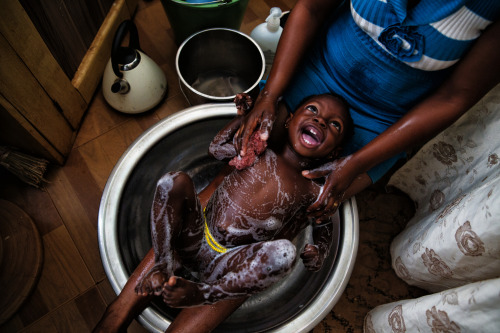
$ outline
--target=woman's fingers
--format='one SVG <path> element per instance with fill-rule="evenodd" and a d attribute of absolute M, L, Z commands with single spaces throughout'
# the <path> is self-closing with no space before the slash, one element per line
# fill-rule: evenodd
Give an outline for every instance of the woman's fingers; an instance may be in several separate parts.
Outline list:
<path fill-rule="evenodd" d="M 309 217 L 314 218 L 317 224 L 324 223 L 322 222 L 327 222 L 330 218 L 336 211 L 338 208 L 339 204 L 335 204 L 336 202 L 335 198 L 330 197 L 322 205 L 317 206 L 317 209 L 310 212 Z"/>
<path fill-rule="evenodd" d="M 241 151 L 242 147 L 241 146 L 241 139 L 242 133 L 245 127 L 245 123 L 243 121 L 240 125 L 240 126 L 233 137 L 233 144 L 235 147 L 237 154 Z"/>
<path fill-rule="evenodd" d="M 330 210 L 334 210 L 335 212 L 343 201 L 345 194 L 345 192 L 341 192 L 343 193 L 338 194 L 331 198 L 331 199 L 326 206 L 325 209 Z"/>
<path fill-rule="evenodd" d="M 259 120 L 260 116 L 255 116 L 251 113 L 249 115 L 247 119 L 242 125 L 241 146 L 239 150 L 241 156 L 245 156 L 247 150 L 247 146 L 251 136 L 256 129 L 259 123 Z"/>
<path fill-rule="evenodd" d="M 316 211 L 320 211 L 317 213 L 321 214 L 321 211 L 325 209 L 325 207 L 327 207 L 329 202 L 333 199 L 332 197 L 332 193 L 333 185 L 331 184 L 325 183 L 325 185 L 323 185 L 323 189 L 314 203 L 308 207 L 307 211 L 311 213 L 312 213 Z M 316 217 L 319 215 L 315 215 Z"/>
<path fill-rule="evenodd" d="M 261 140 L 266 141 L 268 140 L 274 124 L 274 118 L 270 115 L 266 113 L 264 113 L 260 122 Z"/>
<path fill-rule="evenodd" d="M 314 179 L 323 177 L 327 177 L 327 178 L 321 192 L 318 196 L 317 200 L 313 204 L 308 207 L 307 211 L 311 213 L 318 210 L 322 210 L 327 204 L 331 197 L 334 185 L 332 182 L 328 181 L 328 177 L 331 173 L 330 167 L 332 163 L 328 163 L 320 167 L 312 170 L 306 170 L 302 172 L 303 176 L 309 179 Z M 312 216 L 317 217 L 316 214 L 312 214 Z"/>
<path fill-rule="evenodd" d="M 345 194 L 345 191 L 337 189 L 339 185 L 333 170 L 334 170 L 334 163 L 327 163 L 321 167 L 303 172 L 303 176 L 310 179 L 325 177 L 325 183 L 322 190 L 317 199 L 313 204 L 308 207 L 309 216 L 315 219 L 318 224 L 329 219 L 332 214 L 334 214 L 342 202 Z"/>
<path fill-rule="evenodd" d="M 240 129 L 236 135 L 238 152 L 242 156 L 246 155 L 248 144 L 253 133 L 258 129 L 260 130 L 261 134 L 260 140 L 267 141 L 270 135 L 276 117 L 277 99 L 268 94 L 261 92 L 258 97 L 252 110 L 246 115 L 244 120 L 241 125 Z"/>
<path fill-rule="evenodd" d="M 330 163 L 328 163 L 318 168 L 311 170 L 306 170 L 302 171 L 302 175 L 306 178 L 311 179 L 315 179 L 324 177 L 330 174 L 331 173 L 331 169 L 329 167 Z"/>

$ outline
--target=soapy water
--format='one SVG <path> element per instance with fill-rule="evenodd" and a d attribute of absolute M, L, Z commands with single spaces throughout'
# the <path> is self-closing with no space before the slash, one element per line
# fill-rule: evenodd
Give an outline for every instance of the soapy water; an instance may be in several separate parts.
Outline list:
<path fill-rule="evenodd" d="M 239 77 L 234 72 L 227 70 L 214 70 L 209 72 L 200 73 L 191 86 L 194 89 L 204 94 L 215 97 L 224 97 L 233 96 L 239 93 L 243 92 L 249 88 L 249 84 Z"/>

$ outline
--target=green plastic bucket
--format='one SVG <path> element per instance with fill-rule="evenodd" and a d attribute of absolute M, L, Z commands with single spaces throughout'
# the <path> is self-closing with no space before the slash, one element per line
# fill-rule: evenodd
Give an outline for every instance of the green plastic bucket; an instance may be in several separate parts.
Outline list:
<path fill-rule="evenodd" d="M 241 25 L 246 8 L 249 0 L 214 0 L 210 2 L 202 3 L 191 3 L 181 0 L 161 0 L 166 13 L 174 33 L 176 43 L 180 45 L 186 38 L 195 33 L 206 29 L 219 27 L 239 30 Z"/>

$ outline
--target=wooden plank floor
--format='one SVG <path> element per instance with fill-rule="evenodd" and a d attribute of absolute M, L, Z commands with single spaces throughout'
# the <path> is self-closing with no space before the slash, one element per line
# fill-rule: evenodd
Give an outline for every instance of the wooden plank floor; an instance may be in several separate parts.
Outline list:
<path fill-rule="evenodd" d="M 97 240 L 97 223 L 100 198 L 110 172 L 126 148 L 144 131 L 161 119 L 188 106 L 180 91 L 174 63 L 177 47 L 173 41 L 173 32 L 159 0 L 147 1 L 141 0 L 135 18 L 139 31 L 141 48 L 159 64 L 166 74 L 169 86 L 168 96 L 156 109 L 140 115 L 125 115 L 111 109 L 98 91 L 87 113 L 69 158 L 64 166 L 50 166 L 47 175 L 49 181 L 44 190 L 38 190 L 23 184 L 5 170 L 0 168 L 0 198 L 11 201 L 27 212 L 36 224 L 43 241 L 44 259 L 41 275 L 32 295 L 12 318 L 0 327 L 0 332 L 89 332 L 98 321 L 106 306 L 115 296 L 107 279 L 101 263 Z M 360 217 L 360 245 L 355 269 L 344 294 L 331 313 L 312 332 L 361 332 L 364 316 L 369 310 L 377 305 L 404 298 L 411 298 L 424 294 L 421 290 L 410 287 L 397 278 L 390 266 L 389 245 L 391 240 L 413 214 L 413 204 L 403 195 L 385 193 L 382 182 L 365 191 L 357 197 Z M 244 33 L 250 33 L 253 28 L 267 17 L 270 7 L 278 6 L 284 10 L 290 9 L 297 0 L 250 0 L 241 29 Z M 135 321 L 128 332 L 145 332 L 145 330 Z"/>

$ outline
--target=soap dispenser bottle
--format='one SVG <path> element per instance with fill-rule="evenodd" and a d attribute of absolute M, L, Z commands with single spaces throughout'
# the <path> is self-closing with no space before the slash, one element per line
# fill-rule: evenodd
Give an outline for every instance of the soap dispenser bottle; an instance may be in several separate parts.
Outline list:
<path fill-rule="evenodd" d="M 273 7 L 270 11 L 270 15 L 266 18 L 266 23 L 259 24 L 258 26 L 254 28 L 250 35 L 257 43 L 263 51 L 265 57 L 266 67 L 264 78 L 267 78 L 275 56 L 276 50 L 281 34 L 283 30 L 280 24 L 280 20 L 282 13 L 281 9 L 277 7 Z"/>

